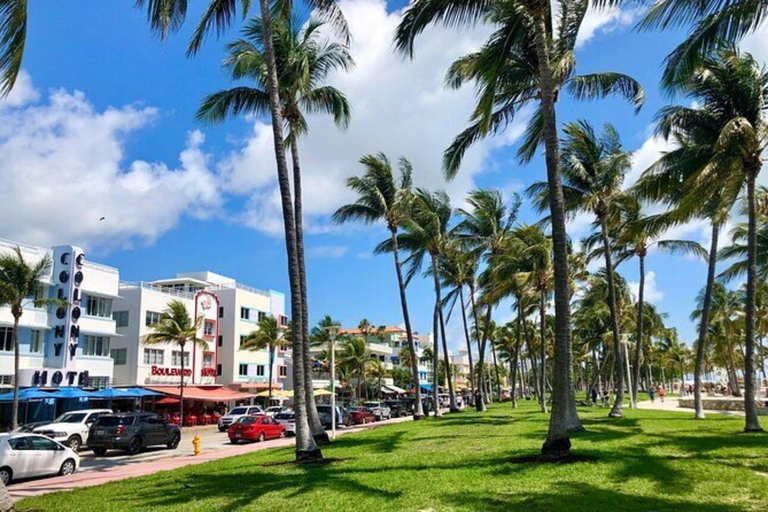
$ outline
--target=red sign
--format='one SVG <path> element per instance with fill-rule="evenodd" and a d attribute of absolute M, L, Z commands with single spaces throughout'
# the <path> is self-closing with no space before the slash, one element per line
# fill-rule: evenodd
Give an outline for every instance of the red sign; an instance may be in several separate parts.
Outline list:
<path fill-rule="evenodd" d="M 203 367 L 201 371 L 201 376 L 204 377 L 216 377 L 217 373 L 216 368 L 210 367 Z"/>
<path fill-rule="evenodd" d="M 181 369 L 177 368 L 167 368 L 163 367 L 153 366 L 151 368 L 151 375 L 172 376 L 181 376 Z M 188 377 L 192 375 L 192 371 L 189 369 L 184 369 L 184 376 Z"/>

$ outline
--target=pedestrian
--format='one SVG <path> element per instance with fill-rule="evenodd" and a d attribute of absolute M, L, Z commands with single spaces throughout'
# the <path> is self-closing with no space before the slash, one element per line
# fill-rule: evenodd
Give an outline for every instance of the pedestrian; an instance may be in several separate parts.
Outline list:
<path fill-rule="evenodd" d="M 653 386 L 652 385 L 649 389 L 649 396 L 652 403 L 656 402 L 655 401 L 655 390 Z"/>
<path fill-rule="evenodd" d="M 658 395 L 660 399 L 661 402 L 664 403 L 665 395 L 666 397 L 666 392 L 663 386 L 661 384 L 658 388 Z"/>
<path fill-rule="evenodd" d="M 474 399 L 476 410 L 478 412 L 482 412 L 483 409 L 482 396 L 479 390 L 475 390 Z"/>
<path fill-rule="evenodd" d="M 596 405 L 598 394 L 597 390 L 593 387 L 591 390 L 591 396 L 593 404 Z"/>
<path fill-rule="evenodd" d="M 609 393 L 607 389 L 604 389 L 602 397 L 602 405 L 605 407 L 609 407 L 610 397 Z"/>

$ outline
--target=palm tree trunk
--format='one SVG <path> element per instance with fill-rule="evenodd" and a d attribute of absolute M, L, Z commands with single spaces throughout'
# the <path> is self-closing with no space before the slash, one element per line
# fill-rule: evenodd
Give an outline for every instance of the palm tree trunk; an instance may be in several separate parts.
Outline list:
<path fill-rule="evenodd" d="M 277 73 L 272 32 L 272 18 L 268 0 L 259 0 L 268 76 L 267 84 L 273 132 L 273 139 L 284 224 L 291 302 L 293 337 L 292 343 L 294 370 L 294 400 L 296 420 L 296 461 L 303 462 L 322 460 L 322 454 L 311 435 L 307 417 L 305 375 L 303 364 L 303 341 L 300 336 L 302 325 L 302 310 L 300 272 L 296 248 L 296 225 L 294 219 L 289 177 L 282 126 L 283 122 L 280 103 Z"/>
<path fill-rule="evenodd" d="M 538 377 L 538 373 L 534 350 L 532 348 L 531 341 L 528 335 L 527 328 L 525 334 L 528 355 L 533 379 L 533 386 L 537 396 L 537 400 L 541 403 L 541 398 L 540 381 Z"/>
<path fill-rule="evenodd" d="M 541 363 L 540 376 L 540 383 L 541 413 L 547 413 L 546 396 L 546 325 L 545 321 L 546 303 L 546 295 L 544 291 L 541 291 L 540 298 L 540 340 L 541 344 L 540 349 L 540 359 Z"/>
<path fill-rule="evenodd" d="M 614 269 L 612 264 L 611 247 L 606 220 L 601 217 L 600 222 L 608 288 L 612 335 L 613 339 L 614 370 L 615 376 L 616 397 L 612 408 L 609 414 L 610 417 L 621 417 L 623 414 L 624 384 L 625 379 L 622 353 L 620 347 L 620 338 L 618 314 L 616 303 L 614 275 Z"/>
<path fill-rule="evenodd" d="M 512 366 L 511 368 L 512 396 L 512 405 L 514 409 L 518 407 L 516 395 L 517 381 L 517 371 L 522 335 L 522 321 L 523 309 L 519 298 L 517 299 L 518 305 L 518 310 L 516 326 L 517 334 Z"/>
<path fill-rule="evenodd" d="M 501 402 L 502 400 L 502 393 L 500 377 L 496 352 L 494 343 L 491 340 L 491 353 L 493 358 L 493 362 L 495 371 L 495 377 L 497 388 L 497 393 L 498 401 Z"/>
<path fill-rule="evenodd" d="M 760 168 L 760 160 L 758 156 L 758 165 L 753 169 L 747 169 L 748 236 L 747 247 L 747 276 L 746 293 L 744 377 L 745 390 L 744 394 L 745 408 L 745 432 L 751 432 L 762 431 L 758 416 L 757 404 L 755 398 L 755 379 L 754 350 L 755 311 L 756 305 L 755 297 L 757 273 L 756 262 L 756 229 L 755 181 Z"/>
<path fill-rule="evenodd" d="M 480 325 L 477 312 L 477 308 L 475 298 L 475 287 L 474 282 L 469 283 L 470 291 L 470 298 L 475 328 L 475 334 L 478 347 L 478 374 L 477 379 L 478 383 L 477 390 L 481 393 L 482 411 L 487 411 L 484 390 L 485 388 L 485 381 L 484 346 L 481 344 L 479 328 Z"/>
<path fill-rule="evenodd" d="M 459 299 L 461 303 L 461 309 L 463 325 L 465 337 L 467 348 L 469 367 L 470 388 L 474 390 L 474 371 L 473 360 L 471 352 L 471 345 L 467 322 L 465 306 L 463 295 L 463 285 L 459 287 Z"/>
<path fill-rule="evenodd" d="M 19 385 L 20 363 L 19 330 L 19 322 L 21 314 L 14 311 L 13 318 L 14 318 L 13 333 L 14 359 L 14 391 L 12 409 L 12 413 L 11 430 L 17 429 L 18 425 L 19 397 Z"/>
<path fill-rule="evenodd" d="M 545 0 L 528 0 L 530 10 L 533 14 L 533 24 L 535 48 L 538 59 L 539 77 L 544 144 L 552 231 L 555 302 L 554 386 L 552 411 L 546 440 L 542 447 L 542 456 L 553 459 L 565 458 L 569 453 L 571 444 L 568 434 L 567 398 L 569 390 L 568 353 L 570 341 L 570 325 L 569 282 L 567 254 L 567 235 L 565 225 L 565 206 L 559 168 L 559 145 L 556 116 L 554 105 L 554 90 L 546 16 L 549 11 L 549 3 Z"/>
<path fill-rule="evenodd" d="M 438 267 L 438 257 L 435 253 L 431 255 L 432 263 L 433 277 L 435 289 L 436 303 L 439 319 L 440 332 L 442 341 L 443 354 L 446 366 L 446 378 L 448 382 L 449 398 L 449 412 L 458 412 L 453 384 L 450 358 L 449 358 L 446 338 L 444 317 L 442 309 L 441 289 L 439 280 Z"/>
<path fill-rule="evenodd" d="M 417 356 L 411 326 L 406 294 L 406 289 L 403 277 L 399 256 L 399 251 L 396 227 L 390 227 L 391 238 L 393 246 L 393 251 L 402 309 L 408 344 L 410 352 L 410 362 L 413 373 L 415 394 L 414 420 L 418 420 L 424 417 L 421 395 L 421 388 L 418 370 Z"/>
<path fill-rule="evenodd" d="M 434 306 L 433 317 L 433 387 L 433 398 L 434 416 L 437 417 L 443 416 L 440 407 L 438 394 L 439 390 L 439 333 L 438 328 L 439 316 L 438 311 L 439 307 L 437 301 Z"/>
<path fill-rule="evenodd" d="M 718 241 L 720 228 L 718 223 L 712 222 L 712 231 L 710 249 L 708 260 L 708 267 L 706 284 L 699 327 L 698 338 L 696 346 L 696 355 L 694 371 L 694 399 L 695 419 L 704 419 L 705 416 L 703 408 L 701 392 L 704 361 L 706 350 L 706 344 L 707 334 L 709 327 L 709 316 L 711 305 L 712 295 L 712 291 L 715 279 Z"/>
<path fill-rule="evenodd" d="M 483 332 L 481 340 L 481 351 L 484 357 L 489 336 L 490 324 L 492 316 L 492 309 L 490 305 L 487 308 L 482 331 Z M 490 373 L 485 368 L 485 362 L 483 368 L 485 390 L 484 397 L 486 403 L 492 403 L 492 398 L 490 378 Z"/>
<path fill-rule="evenodd" d="M 180 398 L 179 402 L 180 414 L 180 427 L 184 427 L 184 402 L 183 404 L 184 396 L 184 371 L 185 367 L 184 362 L 184 349 L 185 343 L 180 343 L 181 360 L 180 383 Z"/>
<path fill-rule="evenodd" d="M 269 369 L 268 376 L 269 374 L 268 391 L 268 406 L 271 405 L 272 395 L 273 372 L 274 358 L 274 345 L 270 344 L 269 349 Z"/>
<path fill-rule="evenodd" d="M 632 406 L 636 407 L 638 389 L 641 374 L 640 359 L 642 347 L 644 320 L 643 316 L 644 306 L 645 262 L 645 257 L 642 253 L 639 257 L 639 267 L 640 273 L 639 280 L 638 303 L 637 334 L 635 349 L 634 363 L 632 385 Z"/>
<path fill-rule="evenodd" d="M 330 444 L 330 438 L 321 423 L 314 398 L 314 389 L 312 379 L 312 361 L 309 343 L 309 324 L 307 288 L 303 238 L 303 215 L 302 184 L 298 136 L 295 130 L 291 129 L 290 140 L 290 145 L 293 168 L 294 203 L 294 219 L 296 227 L 296 248 L 299 272 L 302 312 L 302 327 L 300 335 L 303 346 L 303 362 L 304 368 L 308 421 L 313 437 L 318 445 L 325 445 Z"/>

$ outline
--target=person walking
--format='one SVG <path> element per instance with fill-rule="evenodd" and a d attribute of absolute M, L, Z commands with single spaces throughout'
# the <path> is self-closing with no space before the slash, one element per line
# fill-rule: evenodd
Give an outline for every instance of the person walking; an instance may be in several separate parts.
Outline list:
<path fill-rule="evenodd" d="M 593 404 L 594 405 L 596 405 L 598 394 L 597 390 L 593 387 L 591 390 L 591 396 Z"/>
<path fill-rule="evenodd" d="M 655 401 L 655 390 L 653 386 L 651 386 L 649 390 L 649 396 L 652 403 L 656 402 Z"/>
<path fill-rule="evenodd" d="M 666 397 L 666 392 L 663 386 L 660 385 L 658 388 L 658 395 L 660 399 L 661 402 L 664 403 L 665 395 Z"/>

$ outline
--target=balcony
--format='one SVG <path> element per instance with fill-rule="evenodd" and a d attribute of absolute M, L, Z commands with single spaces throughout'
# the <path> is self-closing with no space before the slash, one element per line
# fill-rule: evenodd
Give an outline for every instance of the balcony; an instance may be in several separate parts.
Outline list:
<path fill-rule="evenodd" d="M 376 343 L 372 343 L 370 342 L 366 344 L 368 349 L 372 354 L 383 355 L 388 355 L 390 356 L 394 354 L 392 347 L 384 344 Z"/>

